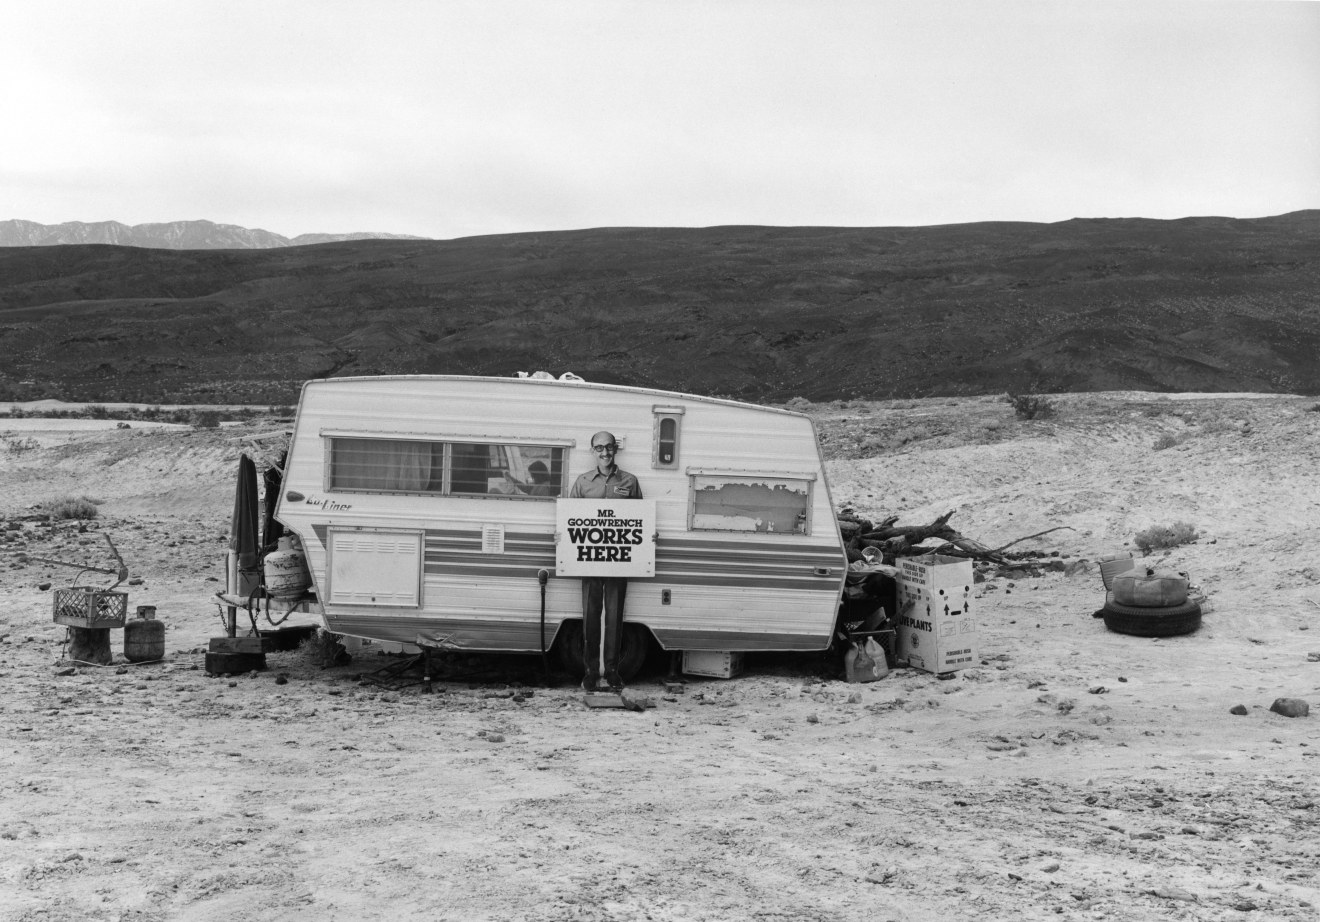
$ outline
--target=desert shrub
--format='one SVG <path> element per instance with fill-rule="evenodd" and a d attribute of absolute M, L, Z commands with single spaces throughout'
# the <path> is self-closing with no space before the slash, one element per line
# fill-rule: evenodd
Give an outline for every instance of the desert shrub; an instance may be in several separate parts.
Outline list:
<path fill-rule="evenodd" d="M 301 643 L 297 652 L 304 661 L 315 667 L 324 668 L 346 665 L 352 658 L 342 644 L 339 636 L 323 629 L 318 629 L 313 635 Z"/>
<path fill-rule="evenodd" d="M 784 405 L 787 409 L 801 412 L 808 409 L 812 406 L 812 402 L 802 397 L 793 397 Z"/>
<path fill-rule="evenodd" d="M 1047 398 L 1037 395 L 1015 394 L 1011 392 L 1007 396 L 1007 401 L 1012 407 L 1017 418 L 1027 420 L 1052 418 L 1055 414 L 1055 406 Z"/>
<path fill-rule="evenodd" d="M 1194 542 L 1199 536 L 1195 527 L 1189 523 L 1179 521 L 1169 525 L 1155 525 L 1135 534 L 1134 541 L 1143 554 L 1148 554 L 1153 550 L 1173 548 Z"/>
<path fill-rule="evenodd" d="M 19 454 L 39 448 L 40 444 L 35 438 L 8 438 L 4 439 L 4 447 L 6 452 L 12 454 Z"/>
<path fill-rule="evenodd" d="M 1153 449 L 1159 451 L 1175 447 L 1181 443 L 1181 439 L 1171 434 L 1163 434 L 1154 442 Z"/>
<path fill-rule="evenodd" d="M 108 408 L 103 405 L 94 405 L 86 406 L 86 413 L 89 418 L 101 420 L 110 418 L 110 413 Z"/>
<path fill-rule="evenodd" d="M 218 428 L 221 420 L 221 414 L 215 410 L 198 410 L 190 412 L 188 422 L 195 427 L 200 428 Z"/>
<path fill-rule="evenodd" d="M 96 518 L 99 511 L 94 501 L 87 496 L 80 497 L 63 497 L 51 500 L 40 504 L 38 508 L 43 512 L 55 519 L 64 520 L 85 520 Z"/>
<path fill-rule="evenodd" d="M 1308 407 L 1307 409 L 1311 412 L 1320 412 L 1320 403 Z M 17 408 L 14 409 L 17 410 Z"/>

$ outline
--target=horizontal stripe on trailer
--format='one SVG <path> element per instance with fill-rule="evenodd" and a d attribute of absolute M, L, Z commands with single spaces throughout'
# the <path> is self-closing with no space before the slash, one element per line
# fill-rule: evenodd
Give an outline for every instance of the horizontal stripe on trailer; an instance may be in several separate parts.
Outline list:
<path fill-rule="evenodd" d="M 662 535 L 656 545 L 656 555 L 670 555 L 680 560 L 690 557 L 713 556 L 827 557 L 833 560 L 841 559 L 843 555 L 842 547 L 831 544 L 782 544 L 753 539 L 742 542 L 696 542 L 692 540 L 674 539 Z M 439 551 L 453 548 L 460 551 L 482 547 L 482 535 L 478 530 L 440 536 L 429 530 L 426 534 L 426 549 Z M 503 534 L 504 535 L 504 548 L 518 548 L 522 551 L 535 551 L 554 547 L 554 535 Z"/>
<path fill-rule="evenodd" d="M 776 590 L 798 590 L 825 593 L 836 597 L 841 587 L 841 579 L 827 577 L 769 576 L 751 574 L 741 575 L 727 573 L 719 575 L 671 574 L 660 574 L 646 581 L 659 587 L 685 585 L 747 589 L 759 587 Z"/>
<path fill-rule="evenodd" d="M 496 622 L 430 617 L 404 618 L 377 616 L 342 616 L 326 615 L 327 626 L 331 632 L 366 637 L 379 641 L 415 644 L 419 642 L 448 649 L 482 652 L 512 652 L 537 653 L 540 649 L 540 621 Z M 651 629 L 652 634 L 665 650 L 756 651 L 814 651 L 826 649 L 830 643 L 828 634 L 800 634 L 765 631 L 748 632 Z M 553 645 L 560 623 L 547 621 L 545 633 L 547 651 Z"/>
<path fill-rule="evenodd" d="M 671 555 L 678 558 L 717 554 L 793 557 L 797 555 L 841 559 L 844 555 L 842 545 L 814 543 L 781 543 L 776 536 L 758 533 L 755 538 L 736 540 L 677 538 L 661 535 L 657 548 L 657 555 Z M 449 548 L 481 548 L 483 541 L 480 527 L 464 529 L 423 529 L 427 548 L 438 550 Z M 531 552 L 554 547 L 554 534 L 542 532 L 506 532 L 504 536 L 505 547 Z M 317 525 L 314 530 L 322 534 L 327 526 Z M 383 531 L 410 530 L 381 527 Z M 335 526 L 338 530 L 351 531 L 355 529 Z"/>
<path fill-rule="evenodd" d="M 686 545 L 681 547 L 676 547 L 662 539 L 657 546 L 657 554 L 679 559 L 699 559 L 709 557 L 727 558 L 731 557 L 757 559 L 762 558 L 785 559 L 818 559 L 841 560 L 844 556 L 841 550 L 828 547 L 813 547 L 787 548 L 749 543 L 741 546 L 711 546 L 707 547 Z"/>
<path fill-rule="evenodd" d="M 447 649 L 489 652 L 539 652 L 541 631 L 539 619 L 531 621 L 497 621 L 465 619 L 451 619 L 429 615 L 407 618 L 382 616 L 334 615 L 326 614 L 327 628 L 332 632 L 366 637 L 382 641 L 415 644 L 419 641 Z M 545 627 L 546 649 L 553 645 L 560 622 L 547 619 Z"/>
<path fill-rule="evenodd" d="M 738 540 L 692 538 L 690 531 L 687 537 L 674 537 L 661 535 L 661 545 L 667 550 L 710 549 L 738 553 L 753 551 L 762 551 L 778 553 L 829 553 L 843 556 L 842 544 L 803 541 L 803 536 L 778 535 L 771 533 L 749 533 L 749 538 Z M 784 539 L 793 539 L 796 543 L 790 544 Z"/>
<path fill-rule="evenodd" d="M 817 569 L 833 570 L 835 576 L 842 577 L 844 571 L 841 562 L 792 560 L 763 562 L 755 561 L 721 559 L 677 562 L 657 559 L 656 564 L 656 573 L 690 574 L 712 572 L 732 572 L 739 575 L 767 576 L 812 574 Z"/>
<path fill-rule="evenodd" d="M 829 632 L 814 635 L 761 632 L 754 633 L 695 631 L 660 629 L 652 632 L 665 650 L 677 650 L 727 652 L 813 652 L 827 649 L 830 642 Z"/>
<path fill-rule="evenodd" d="M 661 534 L 660 543 L 664 548 L 733 551 L 764 550 L 783 553 L 812 552 L 843 553 L 842 544 L 804 541 L 801 535 L 777 535 L 770 533 L 748 533 L 748 538 L 738 539 L 693 537 L 689 534 L 683 537 Z M 426 528 L 425 533 L 428 540 L 443 541 L 448 540 L 481 542 L 480 525 L 458 529 Z M 506 541 L 553 544 L 554 532 L 519 532 L 507 531 L 505 535 Z M 789 545 L 788 540 L 796 542 Z"/>
<path fill-rule="evenodd" d="M 630 583 L 661 588 L 679 585 L 735 588 L 744 589 L 761 587 L 776 590 L 789 589 L 823 593 L 835 596 L 841 588 L 842 575 L 827 577 L 803 576 L 799 574 L 778 574 L 736 573 L 713 571 L 708 574 L 659 572 L 653 577 L 628 577 Z M 425 570 L 426 575 L 432 577 L 470 579 L 482 578 L 507 579 L 511 581 L 535 580 L 537 576 L 536 568 L 501 567 L 497 565 L 452 567 L 428 564 Z M 580 579 L 580 577 L 551 576 L 555 579 Z"/>
<path fill-rule="evenodd" d="M 438 537 L 429 532 L 425 535 L 428 547 L 452 547 L 459 548 L 482 547 L 483 539 L 480 530 L 459 536 Z M 514 546 L 531 550 L 554 547 L 553 535 L 531 536 L 511 534 L 506 532 L 504 536 L 505 546 Z"/>
<path fill-rule="evenodd" d="M 842 562 L 844 555 L 838 549 L 827 547 L 786 548 L 749 543 L 740 545 L 685 545 L 677 548 L 662 538 L 656 546 L 656 560 L 677 561 L 732 558 L 765 564 L 779 562 L 789 563 L 800 562 L 829 564 Z M 434 540 L 428 536 L 425 547 L 428 553 L 493 555 L 482 553 L 483 543 L 480 534 L 464 540 Z M 504 553 L 539 554 L 554 553 L 554 540 L 532 541 L 514 539 L 506 535 L 504 542 Z"/>
<path fill-rule="evenodd" d="M 531 567 L 535 568 L 548 567 L 553 569 L 556 561 L 555 554 L 542 552 L 535 554 L 492 554 L 443 552 L 428 549 L 425 555 L 425 561 L 428 566 L 449 567 L 461 567 L 470 566 L 484 569 L 491 566 L 502 566 L 512 569 Z"/>
<path fill-rule="evenodd" d="M 829 567 L 830 575 L 815 575 L 816 567 L 799 562 L 792 565 L 779 564 L 758 566 L 736 561 L 714 561 L 703 563 L 670 564 L 657 560 L 654 577 L 626 577 L 630 579 L 662 580 L 667 579 L 705 579 L 707 575 L 735 580 L 739 582 L 804 578 L 830 585 L 842 585 L 846 571 L 841 566 Z M 535 573 L 540 569 L 548 569 L 554 578 L 580 578 L 555 572 L 556 562 L 554 557 L 512 560 L 500 555 L 472 555 L 459 558 L 428 555 L 425 561 L 425 573 L 459 576 L 494 575 L 516 580 Z"/>

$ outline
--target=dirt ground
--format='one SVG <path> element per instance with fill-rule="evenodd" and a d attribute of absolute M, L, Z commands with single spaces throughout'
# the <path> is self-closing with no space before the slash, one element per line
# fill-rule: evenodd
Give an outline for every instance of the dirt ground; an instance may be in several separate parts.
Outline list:
<path fill-rule="evenodd" d="M 321 669 L 305 651 L 269 654 L 267 672 L 211 679 L 201 667 L 206 639 L 222 632 L 214 592 L 222 576 L 239 430 L 45 427 L 39 419 L 0 421 L 0 918 L 15 920 L 574 920 L 1315 919 L 1320 912 L 1320 715 L 1288 719 L 1268 710 L 1279 696 L 1320 702 L 1320 563 L 1312 549 L 1320 511 L 1320 406 L 1315 399 L 1107 394 L 1056 397 L 1054 419 L 1023 421 L 998 398 L 816 405 L 836 506 L 916 525 L 955 509 L 952 526 L 992 547 L 1059 525 L 1069 528 L 1015 547 L 1058 553 L 1070 573 L 990 578 L 976 587 L 980 664 L 947 680 L 904 668 L 871 685 L 841 682 L 838 664 L 818 655 L 749 658 L 746 675 L 730 681 L 690 679 L 681 694 L 668 692 L 653 670 L 636 683 L 657 705 L 648 711 L 588 710 L 575 689 L 539 685 L 535 659 L 469 659 L 432 694 L 365 684 L 357 677 L 398 660 L 366 647 L 347 666 Z M 167 627 L 165 663 L 97 668 L 63 662 L 64 628 L 51 622 L 51 589 L 73 583 L 76 571 L 24 560 L 22 554 L 107 563 L 103 532 L 111 534 L 136 579 L 128 605 L 154 604 Z M 1197 633 L 1147 640 L 1109 632 L 1092 614 L 1105 600 L 1095 561 L 1152 524 L 1193 523 L 1202 536 L 1159 561 L 1192 574 L 1213 603 Z M 68 494 L 97 498 L 101 515 L 87 525 L 36 522 L 32 504 Z"/>

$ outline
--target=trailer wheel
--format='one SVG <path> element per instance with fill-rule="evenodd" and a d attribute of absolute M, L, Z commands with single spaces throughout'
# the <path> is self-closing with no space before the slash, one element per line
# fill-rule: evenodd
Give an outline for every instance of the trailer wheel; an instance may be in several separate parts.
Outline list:
<path fill-rule="evenodd" d="M 586 673 L 583 626 L 581 620 L 569 620 L 562 624 L 555 642 L 559 662 L 566 672 L 580 680 Z M 636 676 L 643 667 L 650 650 L 650 634 L 642 625 L 624 622 L 621 643 L 619 673 L 626 682 Z"/>
<path fill-rule="evenodd" d="M 622 634 L 619 669 L 621 677 L 627 681 L 632 679 L 641 671 L 650 651 L 650 635 L 648 630 L 640 625 L 624 622 Z"/>
<path fill-rule="evenodd" d="M 1177 606 L 1161 607 L 1138 607 L 1107 600 L 1101 611 L 1107 628 L 1115 632 L 1144 637 L 1168 637 L 1192 633 L 1200 627 L 1202 616 L 1201 607 L 1196 601 L 1189 601 Z"/>
<path fill-rule="evenodd" d="M 577 620 L 569 620 L 562 623 L 555 641 L 556 653 L 562 668 L 579 681 L 585 674 L 583 624 Z"/>

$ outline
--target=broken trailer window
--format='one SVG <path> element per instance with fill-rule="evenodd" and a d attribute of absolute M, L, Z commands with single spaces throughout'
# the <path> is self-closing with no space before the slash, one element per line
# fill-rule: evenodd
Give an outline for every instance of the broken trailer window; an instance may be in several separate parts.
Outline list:
<path fill-rule="evenodd" d="M 740 477 L 734 476 L 696 475 L 692 479 L 691 529 L 794 534 L 807 534 L 809 529 L 810 481 L 790 478 L 769 478 L 750 475 Z"/>

